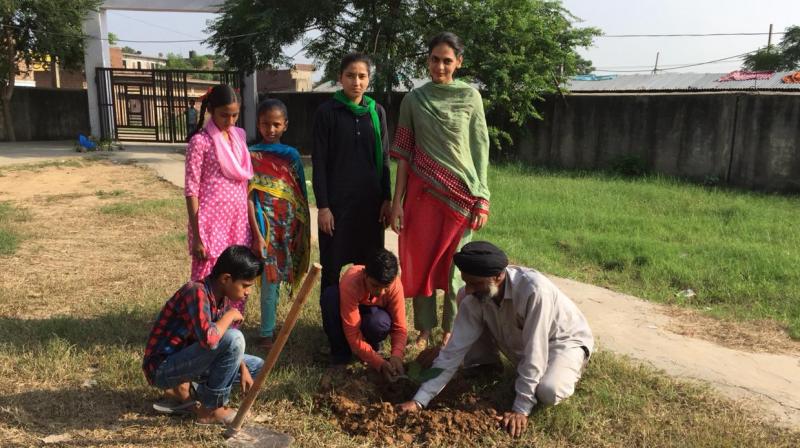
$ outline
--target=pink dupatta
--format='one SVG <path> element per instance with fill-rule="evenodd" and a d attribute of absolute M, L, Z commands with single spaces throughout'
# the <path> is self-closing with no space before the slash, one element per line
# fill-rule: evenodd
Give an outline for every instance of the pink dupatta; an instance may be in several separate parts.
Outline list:
<path fill-rule="evenodd" d="M 224 176 L 232 180 L 239 181 L 246 181 L 252 178 L 253 174 L 253 169 L 247 146 L 245 133 L 243 129 L 233 126 L 229 130 L 230 141 L 225 138 L 222 131 L 216 126 L 213 120 L 209 120 L 204 128 L 213 141 L 218 161 Z"/>

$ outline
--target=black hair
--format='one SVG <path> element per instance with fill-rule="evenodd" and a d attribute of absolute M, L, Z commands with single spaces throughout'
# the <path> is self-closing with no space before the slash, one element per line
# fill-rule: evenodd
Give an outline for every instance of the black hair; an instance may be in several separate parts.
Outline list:
<path fill-rule="evenodd" d="M 216 279 L 225 274 L 230 274 L 233 280 L 250 280 L 258 278 L 262 273 L 264 268 L 263 261 L 252 252 L 249 247 L 238 245 L 232 245 L 225 249 L 218 258 L 211 272 L 211 278 Z"/>
<path fill-rule="evenodd" d="M 398 261 L 396 256 L 388 250 L 384 249 L 379 249 L 368 260 L 365 266 L 365 271 L 368 276 L 383 285 L 388 285 L 396 278 L 398 271 Z"/>
<path fill-rule="evenodd" d="M 195 99 L 191 98 L 188 100 L 188 104 L 191 105 L 195 104 Z"/>
<path fill-rule="evenodd" d="M 288 121 L 288 110 L 285 104 L 281 100 L 273 98 L 263 99 L 258 105 L 257 108 L 256 118 L 260 117 L 262 114 L 270 111 L 276 109 L 280 111 L 283 115 L 284 119 Z"/>
<path fill-rule="evenodd" d="M 428 45 L 428 55 L 432 52 L 435 47 L 443 43 L 451 47 L 457 57 L 462 56 L 465 48 L 463 42 L 460 37 L 453 33 L 445 31 L 438 34 L 429 40 Z"/>
<path fill-rule="evenodd" d="M 353 52 L 346 55 L 342 58 L 340 65 L 339 76 L 347 69 L 347 67 L 354 63 L 360 62 L 364 63 L 367 67 L 367 72 L 370 73 L 372 66 L 372 62 L 370 58 L 365 54 L 357 52 Z"/>
<path fill-rule="evenodd" d="M 235 103 L 241 103 L 237 92 L 230 86 L 226 84 L 219 84 L 212 87 L 208 93 L 202 97 L 201 105 L 197 127 L 193 133 L 187 137 L 187 141 L 195 134 L 201 131 L 203 128 L 206 110 L 212 110 L 217 107 L 221 107 Z"/>

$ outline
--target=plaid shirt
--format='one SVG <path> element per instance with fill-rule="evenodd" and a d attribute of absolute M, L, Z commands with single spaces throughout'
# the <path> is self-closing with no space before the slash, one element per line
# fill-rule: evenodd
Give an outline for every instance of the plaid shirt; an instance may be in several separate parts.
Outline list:
<path fill-rule="evenodd" d="M 165 359 L 194 343 L 199 343 L 201 347 L 209 349 L 217 345 L 221 336 L 217 329 L 215 322 L 219 319 L 227 308 L 227 298 L 218 299 L 214 296 L 210 286 L 210 278 L 206 277 L 202 282 L 189 282 L 179 289 L 164 305 L 150 333 L 144 355 L 143 368 L 146 377 L 149 383 L 153 385 L 153 378 L 156 370 Z"/>

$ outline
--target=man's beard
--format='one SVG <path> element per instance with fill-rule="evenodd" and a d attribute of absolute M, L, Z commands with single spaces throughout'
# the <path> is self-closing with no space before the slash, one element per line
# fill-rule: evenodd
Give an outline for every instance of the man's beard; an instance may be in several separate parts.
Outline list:
<path fill-rule="evenodd" d="M 480 301 L 484 301 L 495 298 L 499 293 L 499 288 L 495 283 L 490 283 L 488 291 L 478 292 L 474 292 L 473 295 Z"/>

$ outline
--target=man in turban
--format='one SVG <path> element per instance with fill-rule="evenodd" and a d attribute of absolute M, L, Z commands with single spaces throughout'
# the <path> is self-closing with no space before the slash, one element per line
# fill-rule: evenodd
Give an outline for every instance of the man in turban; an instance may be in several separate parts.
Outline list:
<path fill-rule="evenodd" d="M 466 285 L 458 294 L 460 303 L 451 338 L 433 362 L 433 367 L 443 369 L 440 375 L 422 384 L 412 400 L 398 406 L 405 412 L 415 412 L 424 408 L 446 385 L 461 364 L 467 367 L 500 363 L 499 352 L 503 353 L 515 366 L 518 374 L 515 384 L 516 397 L 510 411 L 498 417 L 500 425 L 514 437 L 521 435 L 527 427 L 527 418 L 535 404 L 554 405 L 571 396 L 594 347 L 593 336 L 585 318 L 575 304 L 547 278 L 536 270 L 517 266 L 509 266 L 506 254 L 490 242 L 477 241 L 466 244 L 454 257 L 454 262 L 461 272 Z"/>

